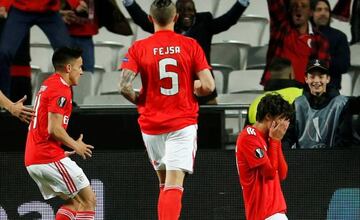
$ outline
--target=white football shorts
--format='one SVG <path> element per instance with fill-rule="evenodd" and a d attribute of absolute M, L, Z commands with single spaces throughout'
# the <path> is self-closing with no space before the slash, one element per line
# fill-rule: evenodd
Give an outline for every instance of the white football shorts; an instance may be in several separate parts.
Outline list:
<path fill-rule="evenodd" d="M 288 220 L 287 216 L 285 214 L 281 213 L 277 213 L 265 219 L 266 220 Z"/>
<path fill-rule="evenodd" d="M 82 189 L 90 185 L 89 181 L 81 168 L 73 161 L 69 157 L 65 157 L 59 161 L 46 164 L 37 164 L 31 165 L 26 167 L 31 177 L 35 181 L 39 188 L 45 200 L 50 199 L 57 196 L 61 194 L 68 196 L 69 198 L 73 198 Z"/>
<path fill-rule="evenodd" d="M 181 170 L 185 172 L 192 173 L 193 169 L 194 162 L 197 149 L 197 124 L 191 125 L 176 131 L 162 134 L 158 135 L 150 135 L 142 133 L 143 138 L 148 154 L 150 160 L 155 170 Z"/>

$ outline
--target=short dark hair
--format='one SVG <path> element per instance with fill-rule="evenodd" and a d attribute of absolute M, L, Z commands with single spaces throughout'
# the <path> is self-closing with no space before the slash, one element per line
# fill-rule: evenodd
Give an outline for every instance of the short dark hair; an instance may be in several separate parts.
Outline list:
<path fill-rule="evenodd" d="M 52 62 L 55 69 L 56 69 L 70 63 L 70 62 L 79 58 L 82 54 L 82 49 L 78 48 L 62 47 L 57 49 L 56 49 L 52 57 Z"/>
<path fill-rule="evenodd" d="M 281 95 L 274 92 L 275 93 L 268 94 L 263 97 L 260 101 L 257 108 L 256 120 L 259 122 L 263 121 L 265 119 L 266 115 L 268 115 L 272 117 L 276 117 L 280 116 L 283 118 L 287 119 L 291 119 L 293 115 L 294 110 L 292 105 L 290 105 L 287 101 L 283 99 Z"/>
<path fill-rule="evenodd" d="M 156 21 L 159 25 L 164 26 L 170 23 L 171 20 L 176 12 L 176 8 L 174 4 L 171 0 L 155 0 L 151 5 L 150 10 L 150 14 Z"/>

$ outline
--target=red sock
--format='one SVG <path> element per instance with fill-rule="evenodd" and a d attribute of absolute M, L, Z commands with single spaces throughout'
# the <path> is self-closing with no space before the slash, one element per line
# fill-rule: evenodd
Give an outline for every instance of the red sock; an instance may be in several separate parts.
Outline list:
<path fill-rule="evenodd" d="M 56 214 L 55 220 L 75 220 L 76 213 L 75 211 L 68 208 L 64 206 L 63 206 L 61 207 L 60 207 Z"/>
<path fill-rule="evenodd" d="M 163 200 L 164 184 L 160 184 L 159 187 L 160 191 L 159 191 L 158 206 L 158 219 L 160 219 L 160 216 L 162 205 L 161 205 Z"/>
<path fill-rule="evenodd" d="M 95 216 L 95 212 L 93 211 L 78 211 L 76 215 L 76 220 L 94 220 Z"/>
<path fill-rule="evenodd" d="M 160 220 L 178 220 L 180 216 L 182 203 L 182 201 L 181 203 L 183 191 L 183 187 L 179 186 L 172 186 L 168 187 L 165 187 L 164 189 L 161 206 Z"/>

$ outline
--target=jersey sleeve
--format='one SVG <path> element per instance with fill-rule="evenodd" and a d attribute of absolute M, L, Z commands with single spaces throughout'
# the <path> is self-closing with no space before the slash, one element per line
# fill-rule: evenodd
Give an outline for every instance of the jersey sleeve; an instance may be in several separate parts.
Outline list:
<path fill-rule="evenodd" d="M 243 152 L 247 162 L 250 168 L 253 168 L 258 167 L 266 163 L 269 163 L 269 159 L 266 153 L 265 148 L 265 147 L 261 145 L 261 143 L 255 135 L 248 135 L 245 140 L 246 140 L 243 144 Z"/>
<path fill-rule="evenodd" d="M 137 73 L 139 68 L 137 61 L 137 59 L 135 45 L 133 45 L 133 46 L 129 48 L 128 52 L 125 56 L 122 61 L 121 68 L 122 69 L 127 69 L 133 71 L 135 73 Z"/>
<path fill-rule="evenodd" d="M 57 89 L 52 90 L 54 91 L 49 91 L 49 95 L 48 97 L 49 99 L 48 112 L 55 113 L 63 115 L 65 115 L 66 112 L 69 107 L 70 104 L 70 106 L 72 105 L 71 100 L 71 94 L 69 93 L 64 93 L 63 90 Z"/>
<path fill-rule="evenodd" d="M 206 59 L 205 54 L 203 50 L 198 43 L 194 40 L 193 43 L 194 52 L 193 56 L 194 66 L 194 72 L 197 73 L 205 69 L 211 69 L 211 68 L 208 63 Z"/>

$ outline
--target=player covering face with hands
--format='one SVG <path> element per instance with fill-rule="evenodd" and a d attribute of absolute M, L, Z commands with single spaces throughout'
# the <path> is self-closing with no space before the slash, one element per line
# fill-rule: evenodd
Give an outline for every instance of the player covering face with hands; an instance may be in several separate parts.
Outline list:
<path fill-rule="evenodd" d="M 79 155 L 84 159 L 88 158 L 92 156 L 92 150 L 94 147 L 83 142 L 83 134 L 76 140 L 69 136 L 66 130 L 72 110 L 72 95 L 71 86 L 77 85 L 82 74 L 82 51 L 78 49 L 64 47 L 55 51 L 52 60 L 56 72 L 44 81 L 36 97 L 34 106 L 35 112 L 35 116 L 29 126 L 29 130 L 27 138 L 25 154 L 25 165 L 30 175 L 36 183 L 45 199 L 49 199 L 58 196 L 65 200 L 65 204 L 61 206 L 56 215 L 56 220 L 88 219 L 89 220 L 94 219 L 95 213 L 96 198 L 94 193 L 90 186 L 89 181 L 81 168 L 73 161 L 68 156 L 75 153 Z M 71 152 L 65 152 L 61 146 L 64 145 L 74 150 Z"/>
<path fill-rule="evenodd" d="M 257 109 L 256 123 L 252 126 L 247 126 L 239 135 L 236 146 L 236 157 L 240 183 L 242 188 L 246 214 L 246 219 L 251 220 L 287 220 L 285 213 L 287 208 L 281 188 L 280 182 L 286 178 L 288 169 L 282 150 L 281 141 L 285 134 L 289 126 L 291 116 L 293 112 L 293 107 L 278 94 L 271 94 L 263 97 L 260 102 Z"/>

